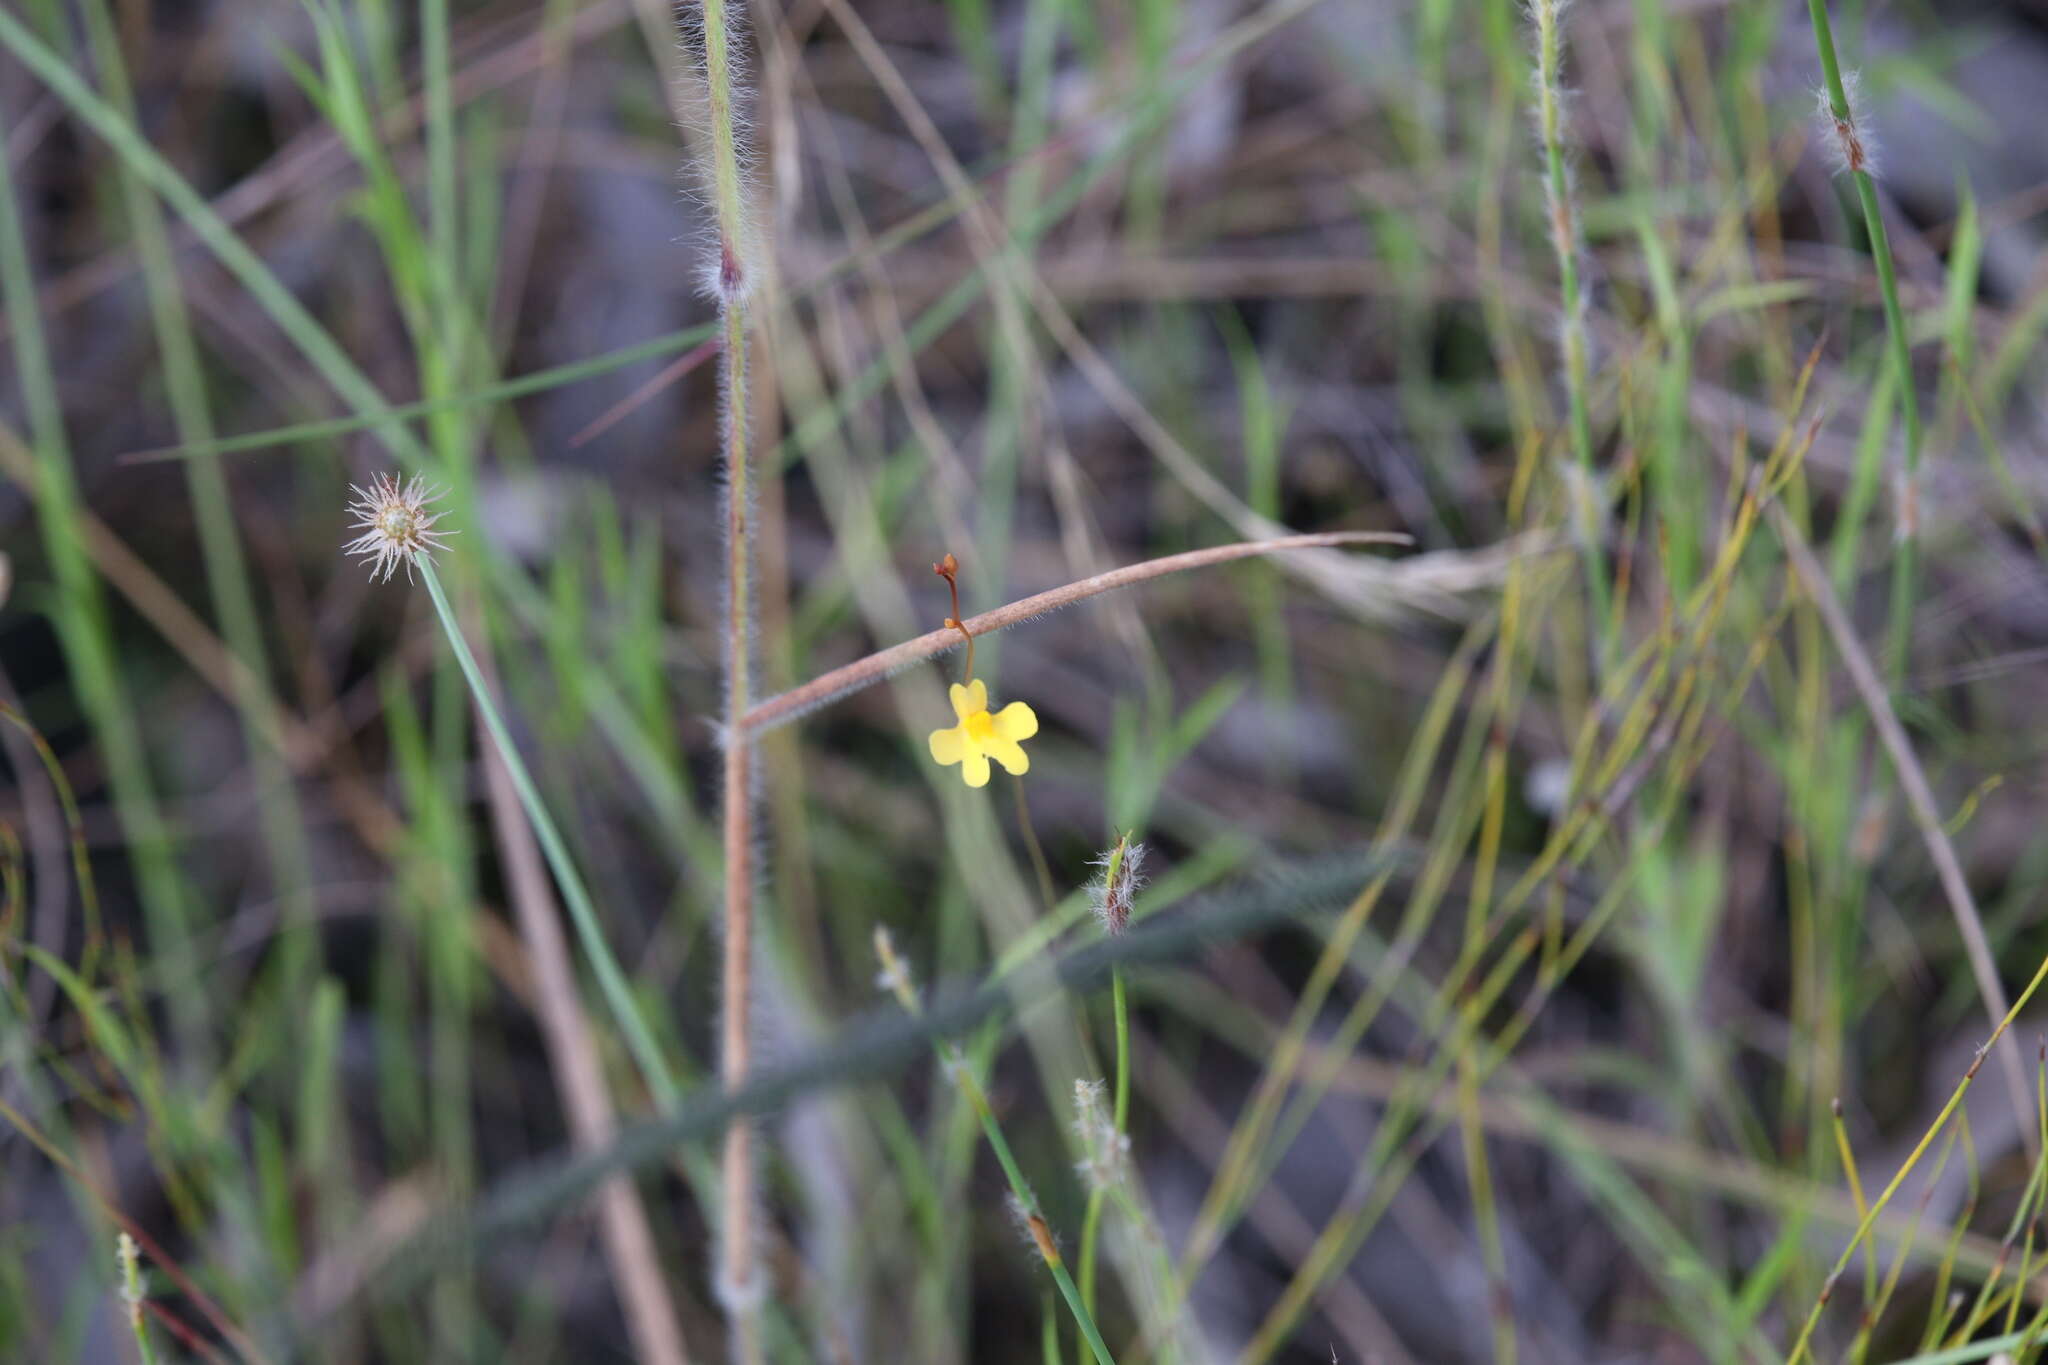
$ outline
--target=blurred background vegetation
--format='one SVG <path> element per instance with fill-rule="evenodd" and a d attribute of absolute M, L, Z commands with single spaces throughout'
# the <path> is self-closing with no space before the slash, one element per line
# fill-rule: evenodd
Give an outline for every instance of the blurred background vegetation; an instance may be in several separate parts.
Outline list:
<path fill-rule="evenodd" d="M 749 12 L 758 696 L 938 626 L 950 605 L 929 564 L 955 553 L 968 612 L 1157 555 L 1291 531 L 1398 531 L 1406 548 L 1305 552 L 1161 578 L 979 643 L 976 673 L 1039 715 L 1029 775 L 970 791 L 926 754 L 958 657 L 922 665 L 762 738 L 756 1013 L 771 1361 L 1086 1360 L 976 1124 L 982 1091 L 1120 1362 L 2033 1359 L 2048 1251 L 2040 1015 L 2025 1003 L 2044 953 L 2048 286 L 2048 13 L 2035 3 L 1840 3 L 1831 15 L 1875 192 L 1832 170 L 1812 15 L 1778 0 L 1538 0 L 789 1 Z M 727 1358 L 715 1279 L 716 1093 L 722 587 L 715 265 L 691 10 L 640 0 L 0 0 L 0 1359 L 668 1362 Z M 342 559 L 349 485 L 398 467 L 445 485 L 443 578 L 678 1085 L 689 1141 L 611 1145 L 658 1107 L 558 908 L 424 591 Z M 1111 998 L 1100 972 L 1060 984 L 1031 968 L 1096 946 L 1090 865 L 1128 831 L 1148 846 L 1128 969 L 1129 1162 L 1091 1161 L 1074 1088 L 1115 1070 Z M 872 946 L 881 926 L 920 991 L 1003 982 L 1013 1007 L 953 1019 L 951 1053 L 908 1052 Z M 631 1186 L 553 1181 L 570 1149 L 633 1158 Z M 1543 136 L 1542 34 L 1553 19 L 1561 89 Z M 130 1326 L 115 1235 L 142 1239 Z M 471 1209 L 489 1235 L 436 1237 Z"/>

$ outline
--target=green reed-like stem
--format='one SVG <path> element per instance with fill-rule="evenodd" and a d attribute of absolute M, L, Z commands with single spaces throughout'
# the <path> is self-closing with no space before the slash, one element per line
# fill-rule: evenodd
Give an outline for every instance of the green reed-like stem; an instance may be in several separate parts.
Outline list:
<path fill-rule="evenodd" d="M 148 1332 L 142 1307 L 145 1297 L 139 1263 L 139 1250 L 132 1236 L 123 1231 L 118 1239 L 118 1249 L 123 1278 L 122 1295 L 130 1325 L 137 1344 L 137 1352 L 142 1365 L 157 1365 L 158 1358 Z"/>
<path fill-rule="evenodd" d="M 1005 1172 L 1020 1213 L 1040 1255 L 1075 1318 L 1079 1329 L 1099 1365 L 1115 1365 L 1111 1354 L 1065 1264 L 1037 1202 L 1016 1161 L 980 1087 L 966 1071 L 964 1060 L 954 1061 L 957 1083 L 975 1111 L 987 1138 Z"/>
<path fill-rule="evenodd" d="M 986 1136 L 1005 1173 L 1018 1210 L 1035 1247 L 1067 1303 L 1079 1329 L 1099 1365 L 1115 1365 L 1095 1323 L 1089 1305 L 1075 1285 L 1032 1190 L 1028 1185 L 986 1098 L 959 1052 L 933 1040 L 932 1046 L 942 1068 L 974 1110 Z M 882 967 L 882 981 L 910 1016 L 922 1019 L 925 1011 L 908 970 L 896 952 L 885 930 L 877 930 L 875 944 Z M 1120 980 L 1121 966 L 1112 966 L 1112 973 Z"/>
<path fill-rule="evenodd" d="M 1894 558 L 1891 603 L 1890 643 L 1887 655 L 1888 681 L 1895 690 L 1903 678 L 1909 647 L 1916 586 L 1919 474 L 1924 435 L 1913 381 L 1906 319 L 1899 298 L 1896 270 L 1862 134 L 1857 126 L 1835 48 L 1825 0 L 1807 0 L 1823 75 L 1827 101 L 1840 156 L 1855 185 L 1871 253 L 1878 276 L 1887 324 L 1890 352 L 1906 426 L 1905 468 L 1900 498 L 1897 551 Z"/>
<path fill-rule="evenodd" d="M 1786 1357 L 1786 1365 L 1795 1365 L 1807 1354 L 1811 1338 L 1834 1287 L 1858 1248 L 1867 1240 L 1876 1221 L 1963 1102 L 1985 1059 L 2048 976 L 2048 957 L 2044 959 L 2031 980 L 2005 1015 L 2000 1019 L 1943 1106 L 1884 1189 L 1863 1214 L 1851 1238 L 1835 1262 L 1822 1291 L 1803 1322 L 1802 1327 Z"/>
<path fill-rule="evenodd" d="M 1129 1091 L 1129 1058 L 1128 1019 L 1123 970 L 1118 967 L 1111 970 L 1112 1000 L 1115 1041 L 1113 1111 L 1113 1129 L 1119 1136 L 1126 1132 Z M 1092 1312 L 1096 1302 L 1096 1268 L 1101 1218 L 1108 1191 L 1099 1186 L 1090 1192 L 1084 1215 L 1080 1261 L 1080 1280 L 1084 1301 Z"/>
<path fill-rule="evenodd" d="M 569 910 L 573 925 L 612 1013 L 626 1039 L 651 1094 L 662 1109 L 672 1107 L 679 1094 L 674 1077 L 632 997 L 628 982 L 604 937 L 589 892 L 513 740 L 465 637 L 430 559 L 424 553 L 413 557 L 434 603 L 446 637 L 469 686 L 478 711 L 500 753 Z"/>

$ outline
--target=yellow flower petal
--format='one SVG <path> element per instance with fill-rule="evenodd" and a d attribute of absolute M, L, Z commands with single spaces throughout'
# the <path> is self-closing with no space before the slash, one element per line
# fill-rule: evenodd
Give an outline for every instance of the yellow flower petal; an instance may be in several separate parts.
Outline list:
<path fill-rule="evenodd" d="M 1018 743 L 997 733 L 984 742 L 981 747 L 1011 774 L 1020 776 L 1027 772 L 1029 767 L 1029 757 Z"/>
<path fill-rule="evenodd" d="M 971 715 L 987 710 L 987 693 L 985 685 L 981 680 L 977 679 L 967 685 L 953 684 L 949 689 L 949 698 L 957 718 L 964 723 Z"/>
<path fill-rule="evenodd" d="M 930 753 L 936 762 L 943 766 L 961 762 L 966 751 L 966 741 L 963 726 L 931 731 L 929 738 Z"/>
<path fill-rule="evenodd" d="M 1015 743 L 1031 737 L 1037 733 L 1039 726 L 1038 720 L 1032 708 L 1022 701 L 1012 701 L 993 717 L 995 737 Z M 1011 769 L 1021 772 L 1022 768 Z"/>
<path fill-rule="evenodd" d="M 990 766 L 986 755 L 978 751 L 970 750 L 963 758 L 963 778 L 969 787 L 976 788 L 985 787 L 990 779 Z"/>

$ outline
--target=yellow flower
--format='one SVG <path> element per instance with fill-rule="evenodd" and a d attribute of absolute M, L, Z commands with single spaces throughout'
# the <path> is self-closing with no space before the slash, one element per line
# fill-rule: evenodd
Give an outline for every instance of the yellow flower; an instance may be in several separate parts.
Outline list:
<path fill-rule="evenodd" d="M 948 693 L 959 724 L 931 732 L 929 742 L 932 758 L 941 765 L 961 764 L 963 777 L 969 787 L 983 787 L 989 782 L 991 756 L 1014 776 L 1026 773 L 1030 763 L 1019 742 L 1036 734 L 1039 720 L 1027 703 L 1014 701 L 995 714 L 989 712 L 986 686 L 978 679 L 964 686 L 954 683 Z"/>

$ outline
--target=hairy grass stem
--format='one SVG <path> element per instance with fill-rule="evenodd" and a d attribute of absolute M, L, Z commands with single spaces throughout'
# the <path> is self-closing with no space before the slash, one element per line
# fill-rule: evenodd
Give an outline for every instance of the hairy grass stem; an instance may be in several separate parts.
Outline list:
<path fill-rule="evenodd" d="M 751 702 L 753 651 L 753 491 L 749 464 L 748 299 L 756 274 L 742 160 L 736 37 L 742 19 L 724 0 L 701 0 L 702 71 L 711 142 L 710 195 L 717 233 L 717 261 L 710 291 L 718 303 L 723 342 L 719 354 L 725 551 L 724 722 L 728 740 L 723 757 L 722 813 L 723 887 L 719 1073 L 728 1091 L 743 1086 L 751 1066 L 755 939 L 754 830 L 754 752 L 740 724 Z M 756 1152 L 752 1125 L 742 1121 L 727 1131 L 721 1166 L 721 1236 L 716 1286 L 732 1332 L 734 1357 L 747 1365 L 761 1358 L 760 1310 L 767 1291 L 759 1254 Z"/>
<path fill-rule="evenodd" d="M 1561 320 L 1560 329 L 1571 446 L 1579 477 L 1566 482 L 1569 521 L 1584 558 L 1594 635 L 1604 637 L 1613 627 L 1608 579 L 1600 533 L 1603 500 L 1595 464 L 1590 411 L 1590 368 L 1586 289 L 1580 275 L 1582 251 L 1578 210 L 1563 132 L 1562 23 L 1564 0 L 1529 0 L 1536 31 L 1536 123 L 1544 158 L 1544 184 L 1548 233 L 1559 276 Z"/>
<path fill-rule="evenodd" d="M 1328 532 L 1212 547 L 1128 565 L 1027 597 L 967 619 L 963 624 L 971 635 L 978 638 L 1022 623 L 1109 591 L 1127 587 L 1169 574 L 1250 557 L 1309 549 L 1368 544 L 1404 545 L 1411 542 L 1406 535 L 1372 532 Z M 745 712 L 735 733 L 750 737 L 796 719 L 810 711 L 882 681 L 905 668 L 962 646 L 963 633 L 948 626 L 882 650 L 819 676 L 798 687 L 764 701 Z"/>

